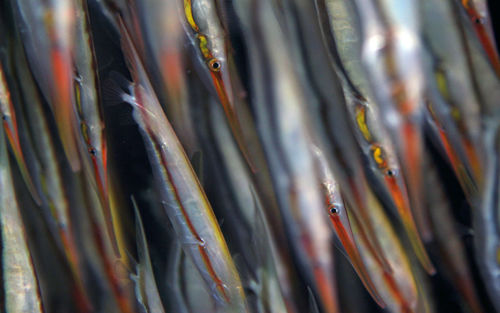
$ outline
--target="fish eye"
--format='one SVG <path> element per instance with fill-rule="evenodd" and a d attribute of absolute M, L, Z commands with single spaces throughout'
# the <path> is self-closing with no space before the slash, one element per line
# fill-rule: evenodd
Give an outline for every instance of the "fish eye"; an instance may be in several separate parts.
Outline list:
<path fill-rule="evenodd" d="M 221 65 L 220 61 L 215 58 L 212 58 L 208 63 L 208 65 L 211 71 L 217 72 L 220 71 Z"/>
<path fill-rule="evenodd" d="M 484 24 L 484 19 L 480 17 L 475 17 L 474 19 L 474 23 L 479 25 Z"/>
<path fill-rule="evenodd" d="M 95 148 L 91 147 L 89 148 L 89 152 L 92 156 L 96 156 L 97 154 L 97 152 Z"/>
<path fill-rule="evenodd" d="M 335 215 L 339 213 L 340 212 L 339 208 L 335 205 L 332 205 L 330 208 L 330 214 Z"/>
<path fill-rule="evenodd" d="M 392 177 L 396 176 L 396 171 L 392 169 L 387 169 L 386 171 L 386 175 L 390 177 Z"/>
<path fill-rule="evenodd" d="M 7 115 L 2 115 L 2 120 L 5 121 L 8 119 Z"/>

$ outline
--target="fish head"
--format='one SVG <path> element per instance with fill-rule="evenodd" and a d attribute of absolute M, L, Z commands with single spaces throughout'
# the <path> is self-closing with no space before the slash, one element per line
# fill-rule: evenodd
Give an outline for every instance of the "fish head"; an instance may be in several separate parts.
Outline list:
<path fill-rule="evenodd" d="M 225 109 L 225 111 L 233 106 L 234 101 L 232 91 L 231 85 L 230 75 L 228 67 L 227 59 L 224 54 L 217 55 L 219 56 L 214 56 L 206 61 L 206 65 L 209 71 L 215 91 L 219 100 Z"/>
<path fill-rule="evenodd" d="M 101 135 L 101 139 L 94 145 L 90 145 L 88 148 L 88 154 L 90 158 L 94 172 L 94 175 L 96 180 L 98 191 L 105 202 L 108 200 L 107 167 L 107 146 L 105 137 L 103 132 Z"/>
<path fill-rule="evenodd" d="M 383 183 L 384 187 L 388 192 L 395 205 L 400 208 L 407 206 L 408 202 L 405 183 L 401 173 L 399 165 L 396 160 L 394 153 L 387 145 L 377 144 L 373 144 L 370 148 L 371 158 L 377 169 L 375 170 Z"/>

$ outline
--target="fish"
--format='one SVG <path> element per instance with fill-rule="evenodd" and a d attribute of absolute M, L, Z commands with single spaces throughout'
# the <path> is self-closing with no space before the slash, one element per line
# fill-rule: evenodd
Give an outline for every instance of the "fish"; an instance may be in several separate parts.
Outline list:
<path fill-rule="evenodd" d="M 322 152 L 318 147 L 313 145 L 312 148 L 317 164 L 321 184 L 321 188 L 326 199 L 324 206 L 335 232 L 336 236 L 341 243 L 344 252 L 351 263 L 363 284 L 374 300 L 381 308 L 385 307 L 385 304 L 378 293 L 372 281 L 364 264 L 357 246 L 349 221 L 348 211 L 345 205 L 337 183 Z"/>
<path fill-rule="evenodd" d="M 121 34 L 122 45 L 130 72 L 132 76 L 133 84 L 128 83 L 128 87 L 122 82 L 123 87 L 128 88 L 129 94 L 123 93 L 121 98 L 133 106 L 133 116 L 138 124 L 145 143 L 148 156 L 153 168 L 153 174 L 161 200 L 161 204 L 170 220 L 185 252 L 194 263 L 216 303 L 227 310 L 239 310 L 246 313 L 246 302 L 239 276 L 228 250 L 225 240 L 221 232 L 214 214 L 184 151 L 169 123 L 153 90 L 126 28 L 122 21 L 118 18 Z"/>
<path fill-rule="evenodd" d="M 154 312 L 155 313 L 164 313 L 165 311 L 163 306 L 155 279 L 147 244 L 147 240 L 142 221 L 137 204 L 134 198 L 132 196 L 131 200 L 133 204 L 136 220 L 136 241 L 139 260 L 138 264 L 136 266 L 136 274 L 133 274 L 132 279 L 135 283 L 135 293 L 138 301 L 144 313 Z"/>
<path fill-rule="evenodd" d="M 235 107 L 235 95 L 233 90 L 229 66 L 229 54 L 230 48 L 225 38 L 224 29 L 218 15 L 216 4 L 213 0 L 184 0 L 183 12 L 185 18 L 184 29 L 195 51 L 194 62 L 201 78 L 209 86 L 209 90 L 214 91 L 223 108 L 234 137 L 243 155 L 252 171 L 254 170 L 253 164 L 248 150 L 245 144 L 245 138 L 238 114 Z"/>
<path fill-rule="evenodd" d="M 429 227 L 428 221 L 423 214 L 426 211 L 422 207 L 422 165 L 424 110 L 425 73 L 423 69 L 422 41 L 420 35 L 421 26 L 418 11 L 418 1 L 411 0 L 399 1 L 380 1 L 356 0 L 355 4 L 356 12 L 359 16 L 362 34 L 360 55 L 364 68 L 368 74 L 371 90 L 380 113 L 381 120 L 395 145 L 398 159 L 401 166 L 401 174 L 406 183 L 411 207 L 423 238 L 431 238 L 432 234 Z M 434 272 L 429 268 L 429 274 Z"/>
<path fill-rule="evenodd" d="M 273 257 L 280 289 L 285 302 L 287 312 L 301 312 L 307 309 L 307 303 L 300 298 L 304 287 L 299 278 L 299 274 L 293 263 L 291 245 L 288 241 L 281 210 L 279 209 L 278 202 L 272 180 L 272 174 L 264 151 L 262 142 L 259 137 L 250 94 L 250 83 L 242 81 L 244 77 L 237 74 L 245 72 L 246 65 L 241 64 L 235 59 L 238 54 L 236 50 L 233 58 L 228 59 L 231 75 L 239 118 L 243 126 L 248 149 L 252 158 L 252 167 L 248 176 L 259 203 L 263 208 L 263 220 L 270 225 L 270 241 L 276 243 L 273 252 Z M 244 9 L 248 4 L 242 1 L 233 3 L 218 0 L 216 3 L 222 23 L 228 35 L 228 39 L 236 39 L 234 45 L 251 46 L 256 46 L 256 42 L 248 40 L 251 33 L 248 10 Z M 245 44 L 241 43 L 238 38 L 245 39 Z M 244 37 L 239 37 L 240 32 L 247 35 Z M 260 219 L 262 218 L 247 216 L 251 218 Z M 226 137 L 224 145 L 228 145 Z M 198 120 L 199 116 L 193 119 Z M 220 124 L 222 120 L 218 118 Z"/>
<path fill-rule="evenodd" d="M 490 16 L 488 9 L 487 2 L 483 0 L 461 0 L 460 2 L 463 9 L 466 13 L 474 30 L 476 35 L 480 42 L 488 58 L 491 65 L 500 78 L 500 61 L 492 27 Z"/>
<path fill-rule="evenodd" d="M 261 1 L 250 4 L 250 14 L 252 42 L 259 43 L 252 47 L 248 55 L 252 56 L 250 63 L 262 65 L 252 69 L 251 76 L 254 92 L 252 104 L 255 108 L 255 119 L 258 131 L 272 174 L 274 187 L 288 236 L 294 244 L 292 250 L 306 278 L 306 283 L 310 286 L 318 300 L 319 305 L 327 312 L 338 312 L 331 246 L 332 231 L 329 227 L 327 220 L 323 219 L 322 196 L 316 186 L 317 178 L 315 174 L 313 159 L 309 143 L 313 135 L 309 126 L 305 109 L 305 101 L 290 55 L 280 53 L 289 48 L 284 38 L 285 34 L 279 25 L 278 19 L 268 2 Z"/>
<path fill-rule="evenodd" d="M 495 124 L 491 123 L 485 131 L 484 144 L 485 142 L 487 161 L 485 182 L 480 204 L 477 210 L 473 210 L 473 223 L 475 251 L 475 258 L 478 263 L 479 271 L 484 282 L 489 298 L 497 311 L 500 310 L 500 300 L 497 296 L 500 291 L 500 259 L 499 222 L 500 218 L 499 211 L 499 202 L 498 198 L 499 186 L 500 163 L 498 158 L 500 150 L 500 123 Z"/>
<path fill-rule="evenodd" d="M 467 59 L 471 74 L 471 79 L 476 91 L 480 107 L 480 113 L 483 120 L 493 120 L 492 124 L 496 124 L 495 120 L 498 114 L 498 103 L 497 99 L 500 94 L 500 78 L 495 71 L 484 52 L 480 42 L 475 34 L 472 26 L 468 23 L 458 23 L 458 27 L 462 40 L 464 44 L 463 48 Z M 455 3 L 454 12 L 455 18 L 460 20 L 460 12 L 457 7 L 459 5 Z"/>
<path fill-rule="evenodd" d="M 400 171 L 400 165 L 395 152 L 395 148 L 392 144 L 386 131 L 379 118 L 380 114 L 376 105 L 370 105 L 374 100 L 369 87 L 369 83 L 363 74 L 362 61 L 357 52 L 361 45 L 360 41 L 361 37 L 355 30 L 356 25 L 352 17 L 352 6 L 342 1 L 331 0 L 324 3 L 327 9 L 331 31 L 323 29 L 324 37 L 330 36 L 330 40 L 334 40 L 331 54 L 338 56 L 333 58 L 338 73 L 341 78 L 348 112 L 356 130 L 355 137 L 371 166 L 367 166 L 369 173 L 376 178 L 377 186 L 381 186 L 384 196 L 389 198 L 398 215 L 401 219 L 417 255 L 425 268 L 430 272 L 434 271 L 433 266 L 427 255 L 415 223 L 409 202 L 407 188 Z M 361 92 L 367 92 L 366 96 Z"/>
<path fill-rule="evenodd" d="M 1 22 L 0 25 L 0 38 L 1 36 L 0 46 L 3 51 L 0 55 L 0 114 L 2 119 L 2 123 L 10 146 L 14 155 L 24 181 L 34 200 L 38 204 L 40 204 L 40 198 L 34 185 L 22 149 L 15 110 L 7 77 L 9 76 L 9 68 L 10 50 L 8 49 L 12 40 L 12 32 L 8 33 L 5 23 Z"/>
<path fill-rule="evenodd" d="M 84 287 L 84 279 L 82 269 L 82 255 L 78 252 L 73 223 L 70 216 L 70 209 L 71 205 L 65 185 L 63 173 L 58 157 L 58 150 L 51 135 L 50 126 L 45 116 L 41 99 L 20 44 L 17 44 L 14 49 L 15 53 L 16 75 L 18 82 L 19 89 L 23 96 L 24 117 L 30 126 L 31 132 L 30 136 L 32 140 L 39 171 L 35 177 L 35 184 L 40 187 L 41 204 L 50 214 L 47 218 L 47 223 L 57 238 L 66 261 L 69 265 L 76 287 L 75 295 L 83 310 L 90 310 L 91 305 Z"/>
<path fill-rule="evenodd" d="M 334 69 L 329 63 L 330 57 L 322 35 L 320 21 L 312 23 L 311 21 L 316 21 L 316 13 L 319 9 L 316 2 L 312 3 L 300 1 L 284 1 L 280 6 L 282 16 L 280 22 L 287 27 L 287 41 L 290 45 L 289 51 L 293 59 L 294 66 L 300 74 L 298 77 L 308 100 L 307 110 L 313 120 L 312 125 L 315 135 L 319 137 L 315 140 L 323 144 L 322 148 L 342 189 L 346 199 L 350 204 L 352 212 L 358 216 L 363 225 L 364 232 L 372 242 L 372 246 L 383 263 L 386 270 L 391 271 L 380 250 L 380 245 L 376 241 L 372 225 L 367 217 L 367 209 L 365 195 L 368 191 L 366 177 L 363 173 L 363 166 L 359 148 L 355 143 L 348 121 L 340 81 Z"/>
<path fill-rule="evenodd" d="M 179 1 L 134 1 L 133 5 L 136 9 L 136 15 L 142 39 L 145 44 L 143 59 L 147 62 L 146 67 L 161 103 L 165 103 L 163 107 L 181 143 L 189 156 L 199 151 L 199 141 L 195 132 L 196 124 L 192 117 L 194 108 L 191 102 L 196 100 L 189 92 L 195 88 L 191 83 L 190 73 L 193 69 L 187 53 L 189 48 L 185 45 L 184 18 L 180 13 L 182 5 Z M 169 36 L 163 36 L 166 32 Z"/>
<path fill-rule="evenodd" d="M 106 223 L 101 201 L 98 194 L 95 191 L 93 183 L 89 177 L 81 174 L 76 177 L 79 188 L 76 192 L 80 194 L 79 202 L 85 210 L 80 218 L 85 218 L 85 228 L 79 230 L 84 234 L 91 234 L 90 238 L 85 241 L 86 251 L 91 254 L 92 260 L 97 267 L 98 275 L 103 278 L 103 282 L 106 294 L 110 293 L 105 300 L 107 305 L 111 305 L 114 310 L 123 313 L 131 313 L 136 311 L 133 295 L 133 287 L 130 278 L 126 276 L 124 271 L 131 262 L 126 253 L 124 253 L 118 257 L 115 252 L 112 242 L 106 232 Z M 110 191 L 111 207 L 119 205 L 117 193 L 116 186 L 110 184 Z M 119 240 L 118 245 L 122 251 L 128 251 L 129 246 Z M 119 225 L 123 222 L 117 219 L 113 222 Z M 118 232 L 118 240 L 122 237 Z M 87 235 L 79 235 L 85 238 Z"/>
<path fill-rule="evenodd" d="M 422 14 L 424 22 L 424 34 L 429 55 L 429 63 L 428 76 L 433 77 L 433 80 L 428 80 L 428 97 L 427 110 L 437 129 L 449 160 L 466 192 L 472 197 L 477 193 L 477 189 L 481 184 L 483 170 L 481 164 L 482 147 L 480 139 L 482 135 L 480 115 L 480 100 L 471 79 L 472 73 L 467 56 L 464 52 L 464 43 L 460 31 L 459 25 L 454 13 L 453 3 L 442 3 L 436 4 L 430 1 L 424 1 L 422 7 Z M 435 22 L 438 18 L 441 22 L 439 26 Z"/>
<path fill-rule="evenodd" d="M 2 64 L 0 64 L 0 113 L 2 117 L 3 128 L 20 170 L 22 176 L 34 200 L 38 204 L 40 204 L 40 197 L 33 183 L 22 149 L 18 131 L 17 118 L 11 98 L 10 93 L 5 74 Z"/>
<path fill-rule="evenodd" d="M 83 268 L 85 262 L 90 262 L 96 267 L 102 268 L 103 273 L 110 285 L 110 294 L 119 306 L 123 313 L 132 312 L 120 296 L 121 287 L 117 281 L 114 270 L 108 269 L 114 261 L 104 247 L 111 247 L 111 243 L 108 244 L 101 225 L 97 221 L 95 210 L 102 211 L 101 203 L 89 177 L 85 177 L 88 181 L 76 186 L 88 185 L 87 191 L 93 195 L 93 200 L 87 199 L 91 203 L 85 203 L 86 212 L 81 215 L 90 216 L 92 226 L 88 230 L 92 235 L 89 240 L 85 242 L 86 249 L 80 251 L 75 237 L 76 227 L 72 219 L 71 211 L 73 203 L 69 196 L 86 192 L 80 188 L 68 188 L 65 184 L 71 179 L 74 185 L 79 177 L 65 176 L 65 170 L 58 158 L 61 152 L 57 148 L 50 130 L 51 126 L 45 115 L 41 99 L 22 52 L 22 48 L 19 47 L 16 62 L 17 75 L 24 98 L 25 104 L 25 116 L 32 128 L 31 135 L 40 169 L 39 182 L 44 205 L 49 207 L 51 214 L 47 223 L 55 228 L 54 232 L 60 237 L 60 246 L 71 271 L 70 272 L 76 284 L 76 297 L 81 309 L 91 311 L 93 304 L 86 289 L 87 287 Z M 78 226 L 85 224 L 80 218 Z"/>
<path fill-rule="evenodd" d="M 383 270 L 368 249 L 364 240 L 358 240 L 359 250 L 374 284 L 377 290 L 385 304 L 388 311 L 405 313 L 414 312 L 425 312 L 422 308 L 424 294 L 418 292 L 418 285 L 406 250 L 398 238 L 395 230 L 388 219 L 383 212 L 383 209 L 376 203 L 376 199 L 371 199 L 374 201 L 370 211 L 370 216 L 374 222 L 382 246 L 393 271 L 389 273 Z M 355 238 L 361 238 L 358 234 L 359 230 L 357 221 L 353 219 L 351 224 Z"/>
<path fill-rule="evenodd" d="M 105 218 L 107 235 L 109 236 L 116 254 L 120 255 L 113 223 L 113 218 L 109 202 L 107 158 L 107 145 L 101 99 L 99 94 L 100 90 L 93 44 L 89 22 L 87 0 L 74 0 L 76 12 L 74 24 L 75 28 L 73 63 L 74 110 L 78 123 L 78 140 L 83 170 L 90 177 L 101 200 Z"/>
<path fill-rule="evenodd" d="M 425 165 L 426 171 L 426 175 L 425 179 L 428 205 L 432 208 L 429 213 L 437 244 L 439 248 L 443 266 L 442 271 L 446 273 L 449 280 L 450 280 L 461 295 L 470 312 L 484 312 L 475 287 L 473 277 L 469 268 L 468 259 L 464 245 L 454 224 L 451 209 L 451 205 L 442 187 L 443 182 L 438 176 L 437 166 L 431 163 L 429 158 Z"/>
<path fill-rule="evenodd" d="M 182 293 L 180 281 L 181 271 L 181 263 L 183 255 L 182 247 L 179 241 L 175 240 L 171 251 L 168 256 L 167 263 L 167 289 L 170 296 L 168 299 L 172 303 L 172 307 L 174 308 L 175 312 L 184 313 L 189 313 L 188 307 Z"/>
<path fill-rule="evenodd" d="M 0 127 L 0 188 L 2 191 L 0 194 L 0 220 L 2 244 L 2 283 L 4 291 L 4 304 L 7 312 L 34 313 L 40 313 L 44 312 L 41 300 L 38 282 L 27 241 L 25 230 L 15 192 L 13 187 L 14 185 L 8 159 L 6 142 L 3 127 Z"/>
<path fill-rule="evenodd" d="M 352 119 L 359 131 L 357 138 L 367 158 L 370 162 L 369 170 L 375 176 L 378 183 L 383 186 L 385 194 L 389 196 L 392 202 L 409 238 L 413 248 L 423 267 L 430 273 L 434 273 L 435 269 L 426 251 L 415 222 L 415 218 L 410 205 L 407 188 L 404 179 L 401 174 L 401 168 L 395 153 L 395 149 L 390 140 L 388 135 L 377 121 L 377 115 L 372 111 L 373 107 L 363 100 L 346 91 L 345 92 Z"/>
<path fill-rule="evenodd" d="M 23 2 L 12 1 L 12 5 L 16 24 L 25 49 L 30 66 L 36 81 L 53 112 L 65 153 L 73 171 L 80 171 L 81 163 L 77 145 L 76 134 L 77 123 L 75 113 L 73 109 L 73 65 L 72 60 L 75 25 L 75 7 L 73 1 L 64 1 L 58 0 L 44 1 L 35 0 Z"/>
<path fill-rule="evenodd" d="M 276 247 L 277 243 L 272 236 L 269 225 L 265 218 L 264 209 L 255 189 L 253 187 L 251 190 L 255 212 L 253 231 L 253 242 L 258 260 L 261 267 L 257 270 L 258 282 L 260 282 L 257 293 L 259 300 L 258 304 L 261 312 L 288 312 L 286 313 L 297 312 L 293 300 L 289 297 L 291 293 L 289 290 L 291 286 L 281 286 L 280 284 L 284 281 L 282 273 L 280 278 L 279 269 L 287 266 L 280 258 Z"/>

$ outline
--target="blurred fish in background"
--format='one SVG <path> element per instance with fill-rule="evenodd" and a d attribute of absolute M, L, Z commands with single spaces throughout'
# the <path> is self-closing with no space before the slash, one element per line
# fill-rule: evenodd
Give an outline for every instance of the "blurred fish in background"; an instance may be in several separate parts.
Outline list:
<path fill-rule="evenodd" d="M 0 0 L 0 257 L 0 312 L 108 313 L 321 313 L 360 312 L 422 313 L 443 312 L 472 313 L 500 312 L 500 62 L 497 43 L 498 13 L 492 0 L 462 0 L 238 0 Z"/>

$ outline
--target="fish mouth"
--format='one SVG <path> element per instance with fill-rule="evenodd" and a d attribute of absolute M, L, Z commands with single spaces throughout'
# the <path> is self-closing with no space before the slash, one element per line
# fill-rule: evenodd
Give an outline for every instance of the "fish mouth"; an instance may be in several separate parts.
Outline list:
<path fill-rule="evenodd" d="M 240 123 L 232 101 L 229 98 L 228 92 L 225 81 L 228 82 L 228 77 L 224 79 L 227 73 L 221 73 L 221 71 L 211 71 L 210 74 L 212 78 L 216 92 L 222 106 L 230 127 L 235 140 L 247 164 L 252 172 L 255 173 L 256 171 L 255 167 L 252 161 L 251 162 L 250 154 L 246 146 L 242 128 Z"/>
<path fill-rule="evenodd" d="M 345 251 L 350 261 L 358 276 L 368 292 L 374 300 L 381 308 L 385 308 L 386 305 L 378 293 L 375 286 L 370 277 L 367 269 L 361 258 L 361 256 L 353 237 L 353 234 L 343 226 L 339 216 L 330 215 L 330 219 L 337 235 L 340 240 Z"/>
<path fill-rule="evenodd" d="M 399 180 L 392 176 L 385 176 L 384 180 L 393 200 L 404 227 L 409 238 L 414 251 L 421 264 L 430 275 L 434 274 L 436 271 L 426 251 L 416 225 L 409 203 L 407 192 L 403 181 Z"/>

